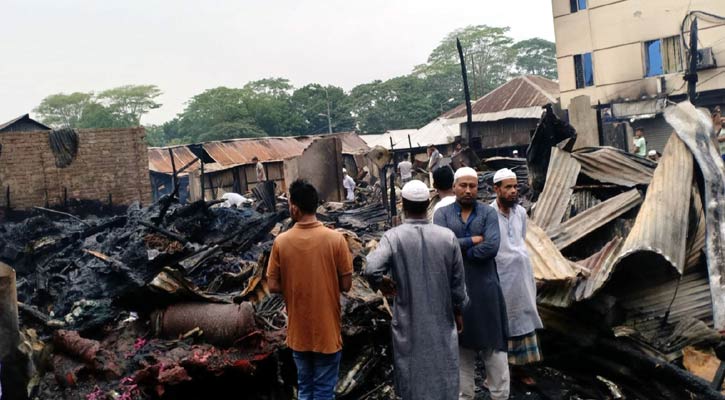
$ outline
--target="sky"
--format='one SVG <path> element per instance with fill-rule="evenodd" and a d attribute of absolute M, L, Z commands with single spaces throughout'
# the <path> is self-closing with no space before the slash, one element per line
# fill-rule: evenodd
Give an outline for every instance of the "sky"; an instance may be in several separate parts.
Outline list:
<path fill-rule="evenodd" d="M 161 124 L 177 115 L 191 97 L 215 86 L 240 87 L 250 81 L 271 77 L 285 77 L 296 87 L 311 83 L 340 86 L 346 90 L 377 79 L 383 80 L 410 73 L 414 66 L 425 62 L 429 54 L 449 32 L 470 25 L 510 26 L 510 36 L 517 40 L 539 37 L 554 41 L 551 0 L 521 0 L 517 1 L 483 0 L 203 0 L 156 0 L 0 0 L 3 21 L 0 25 L 0 123 L 32 111 L 47 94 L 98 91 L 128 84 L 156 84 L 164 93 L 157 99 L 163 105 L 142 118 L 144 124 Z"/>

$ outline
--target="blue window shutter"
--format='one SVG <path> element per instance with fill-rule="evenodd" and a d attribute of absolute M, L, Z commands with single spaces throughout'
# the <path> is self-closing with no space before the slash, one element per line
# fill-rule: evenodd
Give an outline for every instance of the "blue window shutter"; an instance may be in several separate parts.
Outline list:
<path fill-rule="evenodd" d="M 645 76 L 649 77 L 654 76 L 662 75 L 664 73 L 662 60 L 661 49 L 661 40 L 654 40 L 645 42 L 645 58 L 646 71 Z"/>
<path fill-rule="evenodd" d="M 593 68 L 592 55 L 591 53 L 586 53 L 582 55 L 584 75 L 585 86 L 593 86 L 594 84 Z"/>

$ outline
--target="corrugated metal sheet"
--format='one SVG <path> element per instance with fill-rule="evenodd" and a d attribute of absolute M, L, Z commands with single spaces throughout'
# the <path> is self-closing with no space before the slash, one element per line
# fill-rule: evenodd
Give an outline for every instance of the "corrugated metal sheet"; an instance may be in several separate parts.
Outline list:
<path fill-rule="evenodd" d="M 573 192 L 573 187 L 576 183 L 581 168 L 579 162 L 568 153 L 556 148 L 552 148 L 552 151 L 544 189 L 539 198 L 532 214 L 532 218 L 535 223 L 547 231 L 554 229 L 560 224 L 568 208 L 569 201 Z"/>
<path fill-rule="evenodd" d="M 472 122 L 492 122 L 507 119 L 532 119 L 538 122 L 544 112 L 542 107 L 537 106 L 535 107 L 519 108 L 481 114 L 476 114 L 472 115 Z M 450 118 L 448 121 L 459 124 L 467 122 L 467 116 L 460 117 Z"/>
<path fill-rule="evenodd" d="M 607 200 L 579 214 L 556 227 L 547 231 L 557 248 L 561 250 L 573 244 L 595 230 L 601 227 L 635 207 L 641 203 L 642 199 L 637 189 L 632 189 Z"/>
<path fill-rule="evenodd" d="M 565 215 L 564 222 L 572 217 L 577 215 L 601 203 L 601 200 L 594 196 L 593 192 L 589 190 L 578 190 L 573 193 L 569 203 L 570 210 Z"/>
<path fill-rule="evenodd" d="M 627 187 L 631 187 L 642 184 L 649 184 L 655 168 L 657 164 L 651 161 L 612 147 L 597 147 L 595 148 L 583 148 L 578 150 L 573 153 L 573 157 L 577 159 L 581 165 L 581 172 L 595 180 L 602 182 L 615 184 Z"/>
<path fill-rule="evenodd" d="M 179 170 L 197 157 L 185 146 L 175 146 L 173 147 L 149 147 L 148 150 L 149 170 L 156 172 L 167 174 L 172 174 L 173 170 L 169 153 L 169 149 L 171 149 L 173 154 L 176 169 Z M 184 175 L 200 168 L 200 164 L 196 162 L 189 167 L 180 175 Z"/>
<path fill-rule="evenodd" d="M 21 125 L 32 127 L 32 130 L 51 130 L 51 128 L 29 117 L 29 114 L 24 114 L 14 119 L 4 123 L 0 124 L 0 132 L 7 131 L 14 131 L 18 129 L 13 129 L 13 125 Z"/>
<path fill-rule="evenodd" d="M 370 147 L 380 146 L 390 150 L 391 148 L 391 137 L 393 143 L 394 149 L 406 149 L 410 147 L 408 140 L 408 136 L 410 135 L 411 141 L 414 148 L 417 147 L 417 142 L 413 141 L 414 136 L 418 133 L 418 129 L 404 129 L 402 130 L 394 130 L 388 131 L 382 134 L 368 135 L 360 135 L 361 139 Z"/>
<path fill-rule="evenodd" d="M 668 323 L 674 324 L 687 319 L 697 319 L 706 323 L 709 327 L 713 326 L 712 304 L 707 273 L 703 267 L 683 275 L 681 279 L 674 279 L 643 289 L 631 291 L 620 297 L 618 303 L 625 311 L 625 325 L 632 327 L 649 339 L 654 342 L 657 338 L 669 334 L 662 326 L 662 321 L 669 308 Z"/>
<path fill-rule="evenodd" d="M 252 157 L 258 157 L 260 161 L 264 162 L 269 161 L 279 161 L 289 158 L 301 155 L 308 144 L 293 137 L 281 137 L 273 138 L 268 138 L 238 139 L 203 143 L 202 147 L 215 161 L 224 166 L 252 163 Z"/>
<path fill-rule="evenodd" d="M 699 264 L 706 242 L 706 227 L 704 211 L 702 205 L 702 200 L 697 185 L 693 185 L 692 198 L 691 202 L 692 204 L 690 227 L 694 227 L 694 230 L 688 235 L 687 246 L 688 252 L 686 260 L 685 270 L 693 268 Z"/>
<path fill-rule="evenodd" d="M 576 272 L 571 266 L 569 262 L 560 252 L 549 238 L 547 234 L 533 221 L 529 220 L 527 226 L 526 236 L 525 240 L 536 279 L 543 282 L 558 281 L 566 281 L 576 278 Z"/>
<path fill-rule="evenodd" d="M 349 131 L 351 132 L 340 132 L 329 134 L 310 136 L 297 136 L 295 138 L 308 146 L 313 141 L 320 138 L 332 137 L 339 138 L 342 144 L 342 153 L 347 154 L 354 155 L 367 153 L 370 149 L 366 142 L 355 132 Z"/>
<path fill-rule="evenodd" d="M 589 276 L 578 283 L 575 293 L 575 299 L 579 301 L 591 298 L 609 279 L 613 270 L 614 265 L 624 240 L 622 237 L 617 236 L 609 242 L 598 252 L 584 260 L 576 263 L 588 271 Z"/>
<path fill-rule="evenodd" d="M 698 110 L 690 103 L 686 101 L 673 107 L 669 107 L 665 112 L 665 117 L 668 123 L 674 127 L 678 136 L 692 153 L 697 163 L 704 181 L 703 203 L 707 205 L 706 210 L 706 242 L 705 251 L 710 282 L 710 287 L 714 311 L 715 327 L 720 331 L 725 330 L 725 231 L 723 227 L 725 223 L 725 166 L 717 148 L 711 138 L 712 126 L 712 120 L 706 111 Z"/>
<path fill-rule="evenodd" d="M 491 113 L 514 109 L 522 109 L 534 107 L 539 108 L 539 115 L 533 118 L 538 118 L 541 113 L 540 107 L 550 103 L 555 103 L 556 99 L 559 95 L 559 87 L 558 83 L 542 77 L 533 75 L 524 75 L 513 79 L 495 89 L 476 101 L 472 105 L 472 112 L 474 115 Z M 448 118 L 466 117 L 465 107 L 454 112 L 446 116 Z"/>
<path fill-rule="evenodd" d="M 455 142 L 460 136 L 460 124 L 443 118 L 437 118 L 431 122 L 417 130 L 417 131 L 413 139 L 412 137 L 413 144 L 422 147 L 430 145 L 443 145 Z"/>
<path fill-rule="evenodd" d="M 693 160 L 692 155 L 685 145 L 677 136 L 673 135 L 667 145 L 647 191 L 646 197 L 638 214 L 635 223 L 626 240 L 617 262 L 619 264 L 632 255 L 638 254 L 653 257 L 653 263 L 659 263 L 662 259 L 682 274 L 687 254 L 686 245 L 691 195 L 690 187 L 693 181 Z"/>

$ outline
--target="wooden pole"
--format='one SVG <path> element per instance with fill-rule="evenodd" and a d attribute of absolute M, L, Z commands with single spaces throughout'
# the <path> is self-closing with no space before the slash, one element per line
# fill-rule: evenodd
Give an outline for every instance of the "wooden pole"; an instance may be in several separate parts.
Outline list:
<path fill-rule="evenodd" d="M 462 47 L 458 38 L 457 37 L 456 43 L 461 65 L 461 70 L 463 81 L 463 86 L 465 98 L 466 105 L 467 123 L 466 121 L 467 134 L 461 137 L 464 145 L 470 145 L 469 140 L 471 136 L 472 114 L 471 101 L 468 83 L 466 66 L 464 57 Z"/>

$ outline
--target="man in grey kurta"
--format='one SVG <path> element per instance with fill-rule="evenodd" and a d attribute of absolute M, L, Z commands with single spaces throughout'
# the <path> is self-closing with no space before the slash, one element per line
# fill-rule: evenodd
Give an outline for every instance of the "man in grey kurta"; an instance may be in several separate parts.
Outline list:
<path fill-rule="evenodd" d="M 483 358 L 486 369 L 487 385 L 493 400 L 508 399 L 510 385 L 507 358 L 507 349 L 508 327 L 505 304 L 496 267 L 495 259 L 499 246 L 499 229 L 496 211 L 488 205 L 477 201 L 478 178 L 474 169 L 468 167 L 458 168 L 454 176 L 455 203 L 441 208 L 434 214 L 434 223 L 451 229 L 457 238 L 464 257 L 464 267 L 467 291 L 470 300 L 463 313 L 464 330 L 459 338 L 461 365 L 460 375 L 461 399 L 474 399 L 474 386 L 475 356 L 479 351 L 483 352 Z"/>
<path fill-rule="evenodd" d="M 533 270 L 525 243 L 527 216 L 525 209 L 518 204 L 517 179 L 516 174 L 508 169 L 500 169 L 494 176 L 493 182 L 497 197 L 490 205 L 497 211 L 501 239 L 498 253 L 495 259 L 506 304 L 509 332 L 508 356 L 510 365 L 523 365 L 541 360 L 535 330 L 543 327 L 536 305 L 536 287 Z"/>
<path fill-rule="evenodd" d="M 405 223 L 386 232 L 375 250 L 367 258 L 367 265 L 363 273 L 373 286 L 388 294 L 394 294 L 393 318 L 391 326 L 394 355 L 395 380 L 396 394 L 404 399 L 454 400 L 458 398 L 459 384 L 458 330 L 462 328 L 461 310 L 467 301 L 462 255 L 456 238 L 450 230 L 429 223 L 426 217 L 429 194 L 427 186 L 422 181 L 414 180 L 404 186 L 402 192 L 404 212 L 407 217 Z M 384 276 L 389 273 L 392 279 Z"/>

